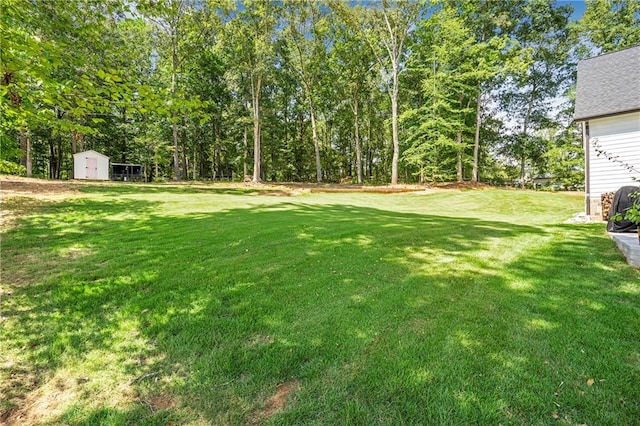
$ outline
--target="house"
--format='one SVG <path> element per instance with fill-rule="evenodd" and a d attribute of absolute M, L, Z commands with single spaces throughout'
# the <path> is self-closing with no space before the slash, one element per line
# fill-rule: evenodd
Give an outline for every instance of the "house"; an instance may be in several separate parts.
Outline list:
<path fill-rule="evenodd" d="M 585 194 L 586 213 L 591 217 L 600 219 L 602 214 L 601 195 L 607 192 L 613 192 L 625 185 L 640 185 L 636 179 L 640 179 L 640 46 L 634 47 L 580 61 L 577 70 L 577 85 L 574 121 L 582 123 L 583 139 L 585 154 Z"/>
<path fill-rule="evenodd" d="M 109 180 L 109 157 L 106 156 L 96 151 L 89 150 L 74 154 L 74 179 L 95 180 Z"/>

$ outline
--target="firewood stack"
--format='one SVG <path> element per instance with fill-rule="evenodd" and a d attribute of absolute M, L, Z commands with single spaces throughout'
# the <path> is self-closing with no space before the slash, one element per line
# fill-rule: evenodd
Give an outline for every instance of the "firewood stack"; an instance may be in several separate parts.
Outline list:
<path fill-rule="evenodd" d="M 609 218 L 609 214 L 612 205 L 615 192 L 609 192 L 601 194 L 602 216 L 603 220 L 608 220 Z"/>

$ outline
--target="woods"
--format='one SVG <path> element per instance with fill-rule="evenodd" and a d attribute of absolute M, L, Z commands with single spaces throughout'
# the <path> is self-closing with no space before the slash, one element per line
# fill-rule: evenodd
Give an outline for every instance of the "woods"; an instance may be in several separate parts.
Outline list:
<path fill-rule="evenodd" d="M 353 2 L 344 0 L 311 1 L 225 0 L 102 1 L 90 0 L 47 1 L 1 0 L 2 63 L 0 73 L 0 172 L 55 179 L 73 179 L 72 154 L 89 148 L 104 153 L 114 162 L 142 163 L 148 181 L 228 179 L 262 181 L 298 181 L 372 183 L 404 183 L 470 180 L 501 184 L 527 184 L 542 176 L 563 187 L 579 187 L 582 182 L 582 151 L 576 127 L 571 125 L 575 64 L 579 59 L 640 44 L 640 4 L 630 0 L 588 0 L 580 17 L 570 4 L 544 0 L 481 1 L 471 0 Z"/>

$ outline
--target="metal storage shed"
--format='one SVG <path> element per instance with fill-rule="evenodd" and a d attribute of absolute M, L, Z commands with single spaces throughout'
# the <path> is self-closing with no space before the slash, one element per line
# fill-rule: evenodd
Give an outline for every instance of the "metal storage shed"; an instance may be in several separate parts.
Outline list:
<path fill-rule="evenodd" d="M 109 157 L 106 156 L 94 150 L 89 150 L 74 154 L 74 179 L 93 180 L 109 180 Z"/>

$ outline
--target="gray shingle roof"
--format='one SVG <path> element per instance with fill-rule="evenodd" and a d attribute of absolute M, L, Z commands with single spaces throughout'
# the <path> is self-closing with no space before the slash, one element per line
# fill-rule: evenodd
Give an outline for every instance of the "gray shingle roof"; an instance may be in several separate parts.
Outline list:
<path fill-rule="evenodd" d="M 578 63 L 577 76 L 576 102 L 575 107 L 574 120 L 581 121 L 593 118 L 640 110 L 640 46 L 630 48 L 584 60 Z"/>

